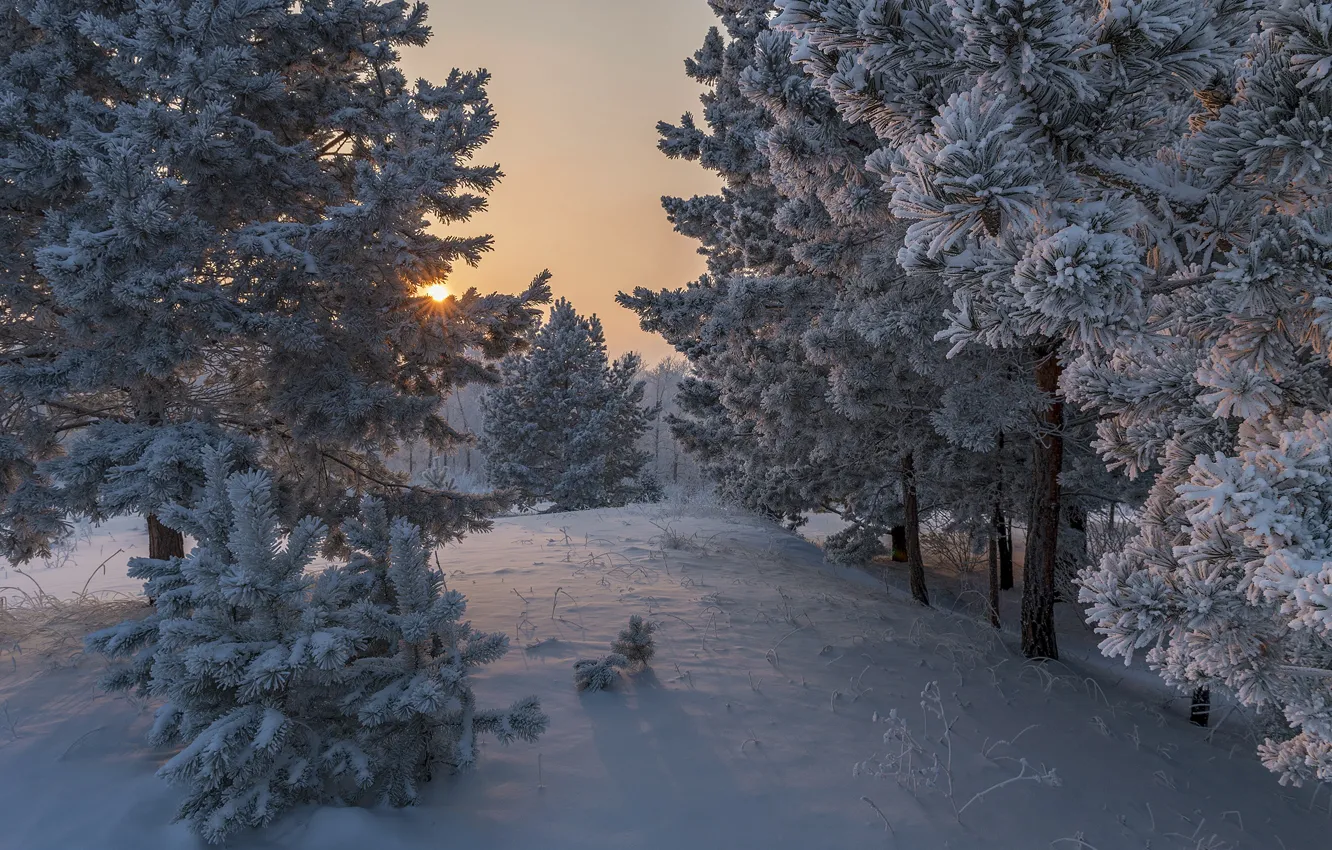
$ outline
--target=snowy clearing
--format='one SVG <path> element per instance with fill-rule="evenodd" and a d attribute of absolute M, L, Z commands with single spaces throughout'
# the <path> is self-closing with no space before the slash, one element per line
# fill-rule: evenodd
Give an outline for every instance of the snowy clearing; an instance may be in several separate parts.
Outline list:
<path fill-rule="evenodd" d="M 398 848 L 438 846 L 501 848 L 901 848 L 1279 850 L 1323 848 L 1332 820 L 1330 795 L 1281 787 L 1257 761 L 1242 724 L 1232 720 L 1213 732 L 1189 726 L 1179 705 L 1138 675 L 1127 680 L 1087 651 L 1095 638 L 1070 635 L 1065 662 L 1040 667 L 967 617 L 925 610 L 887 595 L 877 576 L 824 564 L 820 549 L 800 537 L 744 517 L 692 517 L 652 507 L 501 519 L 494 531 L 438 553 L 450 587 L 465 592 L 476 625 L 511 634 L 513 650 L 475 676 L 478 697 L 493 705 L 535 692 L 552 719 L 538 744 L 486 745 L 477 770 L 434 782 L 414 810 L 303 808 L 262 834 L 241 834 L 231 846 L 247 848 Z M 170 824 L 178 794 L 152 775 L 169 754 L 144 743 L 152 707 L 96 692 L 100 660 L 12 648 L 0 657 L 0 845 L 25 850 L 188 848 L 201 846 L 182 824 Z M 659 624 L 653 665 L 606 692 L 577 694 L 571 677 L 574 659 L 599 655 L 636 612 Z M 48 572 L 54 588 L 78 590 L 87 576 L 55 582 L 87 558 Z M 101 576 L 92 588 L 123 589 L 121 575 Z"/>

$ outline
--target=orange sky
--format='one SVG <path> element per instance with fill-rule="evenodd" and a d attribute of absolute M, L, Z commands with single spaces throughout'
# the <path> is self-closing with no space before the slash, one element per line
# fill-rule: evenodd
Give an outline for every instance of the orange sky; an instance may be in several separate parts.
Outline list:
<path fill-rule="evenodd" d="M 490 232 L 496 248 L 477 269 L 463 268 L 455 276 L 456 287 L 515 292 L 543 268 L 551 268 L 555 295 L 569 298 L 578 310 L 601 316 L 612 353 L 638 350 L 649 363 L 672 352 L 662 339 L 639 331 L 636 317 L 613 302 L 615 292 L 639 285 L 674 288 L 696 278 L 704 270 L 694 242 L 674 233 L 659 204 L 662 194 L 686 196 L 716 191 L 717 180 L 694 163 L 669 160 L 655 148 L 657 120 L 675 121 L 685 111 L 699 112 L 700 87 L 684 75 L 683 60 L 697 49 L 716 20 L 704 0 L 436 0 L 429 11 L 434 40 L 404 57 L 407 75 L 441 81 L 451 67 L 490 69 L 494 78 L 489 91 L 501 125 L 481 159 L 499 162 L 507 177 L 490 198 L 490 208 L 458 233 Z"/>

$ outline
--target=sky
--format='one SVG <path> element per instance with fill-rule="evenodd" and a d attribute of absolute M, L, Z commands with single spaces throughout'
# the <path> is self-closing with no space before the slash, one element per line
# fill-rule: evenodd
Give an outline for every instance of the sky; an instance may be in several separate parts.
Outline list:
<path fill-rule="evenodd" d="M 687 196 L 716 192 L 718 180 L 695 163 L 669 160 L 656 149 L 658 120 L 676 121 L 686 110 L 699 114 L 701 87 L 684 74 L 683 61 L 702 45 L 706 31 L 718 22 L 703 0 L 437 0 L 430 5 L 431 43 L 403 55 L 407 75 L 441 81 L 451 68 L 487 68 L 494 75 L 489 91 L 500 124 L 479 160 L 499 163 L 506 177 L 490 198 L 489 208 L 455 233 L 487 232 L 495 237 L 495 250 L 476 268 L 460 268 L 448 289 L 519 292 L 537 272 L 550 268 L 554 295 L 567 297 L 580 312 L 600 315 L 612 355 L 637 350 L 648 364 L 673 352 L 661 338 L 641 332 L 635 315 L 613 303 L 617 290 L 675 288 L 697 278 L 705 268 L 696 243 L 674 232 L 660 205 L 661 195 Z"/>

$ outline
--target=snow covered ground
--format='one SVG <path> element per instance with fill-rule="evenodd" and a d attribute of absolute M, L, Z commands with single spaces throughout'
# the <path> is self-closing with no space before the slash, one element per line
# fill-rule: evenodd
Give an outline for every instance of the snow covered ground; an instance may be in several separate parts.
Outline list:
<path fill-rule="evenodd" d="M 467 594 L 474 623 L 512 635 L 511 654 L 477 675 L 478 699 L 491 706 L 535 692 L 552 718 L 550 730 L 537 744 L 487 745 L 476 770 L 435 782 L 415 810 L 309 808 L 233 843 L 248 850 L 455 847 L 528 850 L 703 850 L 721 848 L 886 848 L 981 850 L 1312 850 L 1329 846 L 1332 794 L 1282 788 L 1254 759 L 1245 724 L 1229 717 L 1215 732 L 1189 726 L 1182 704 L 1142 677 L 1106 665 L 1068 611 L 1064 662 L 1043 667 L 1023 662 L 1012 643 L 962 614 L 917 609 L 895 590 L 898 578 L 825 565 L 818 547 L 800 537 L 744 517 L 696 516 L 652 507 L 501 519 L 494 531 L 439 553 L 450 586 Z M 177 795 L 152 775 L 167 755 L 143 741 L 152 707 L 95 691 L 100 661 L 6 647 L 0 658 L 0 847 L 18 850 L 143 850 L 198 847 L 183 825 L 170 824 Z M 661 626 L 653 666 L 606 693 L 576 694 L 570 667 L 576 658 L 599 654 L 633 613 L 647 614 Z M 46 591 L 77 592 L 105 553 L 142 544 L 126 524 L 112 545 L 94 536 L 68 564 L 34 572 Z M 128 590 L 121 558 L 91 582 L 92 589 Z M 941 588 L 939 608 L 956 602 Z"/>
<path fill-rule="evenodd" d="M 126 575 L 128 559 L 148 554 L 148 541 L 144 519 L 134 516 L 114 518 L 98 526 L 79 522 L 69 539 L 53 548 L 51 555 L 18 567 L 0 557 L 0 597 L 12 603 L 39 593 L 67 600 L 85 592 L 96 595 L 139 594 L 143 583 Z"/>

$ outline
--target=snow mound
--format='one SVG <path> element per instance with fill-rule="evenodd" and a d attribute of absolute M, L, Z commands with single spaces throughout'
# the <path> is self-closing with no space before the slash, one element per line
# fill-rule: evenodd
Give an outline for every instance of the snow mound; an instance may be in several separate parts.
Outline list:
<path fill-rule="evenodd" d="M 1085 664 L 1028 664 L 984 624 L 886 597 L 882 584 L 825 563 L 817 546 L 775 527 L 736 517 L 704 517 L 635 508 L 502 519 L 493 531 L 438 552 L 449 586 L 466 594 L 476 627 L 509 632 L 514 650 L 476 675 L 476 690 L 492 703 L 539 693 L 551 727 L 537 744 L 486 745 L 476 769 L 431 783 L 414 810 L 304 808 L 263 833 L 239 835 L 230 847 L 324 850 L 439 846 L 565 850 L 667 850 L 717 848 L 941 848 L 1010 850 L 1151 848 L 1289 850 L 1323 846 L 1329 826 L 1328 796 L 1283 787 L 1254 759 L 1252 731 L 1229 717 L 1215 731 L 1191 727 L 1179 711 Z M 144 743 L 152 707 L 95 691 L 101 662 L 86 658 L 34 658 L 19 646 L 0 658 L 0 846 L 27 850 L 195 848 L 198 842 L 170 819 L 177 800 L 153 773 L 169 755 Z M 570 676 L 574 659 L 602 655 L 633 613 L 658 624 L 651 667 L 623 677 L 608 691 L 578 694 Z"/>

